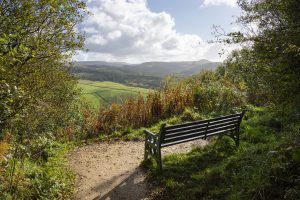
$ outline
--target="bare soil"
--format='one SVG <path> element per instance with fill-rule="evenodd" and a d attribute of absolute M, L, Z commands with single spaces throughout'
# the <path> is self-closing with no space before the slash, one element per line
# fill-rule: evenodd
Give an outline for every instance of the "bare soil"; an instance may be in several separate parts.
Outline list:
<path fill-rule="evenodd" d="M 116 141 L 114 142 L 107 142 L 97 143 L 77 148 L 69 154 L 69 168 L 75 172 L 77 176 L 76 185 L 76 192 L 75 199 L 82 200 L 133 200 L 150 199 L 151 184 L 146 179 L 145 173 L 139 166 L 143 159 L 144 149 L 144 142 L 135 142 L 131 141 L 127 142 L 123 141 Z M 162 151 L 163 156 L 168 154 L 186 152 L 197 146 L 202 146 L 208 143 L 207 141 L 201 140 L 185 143 L 165 148 Z"/>

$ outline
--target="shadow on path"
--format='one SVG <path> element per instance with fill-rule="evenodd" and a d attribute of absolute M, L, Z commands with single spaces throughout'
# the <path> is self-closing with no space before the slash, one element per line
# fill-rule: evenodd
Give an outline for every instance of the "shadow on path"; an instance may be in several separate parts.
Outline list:
<path fill-rule="evenodd" d="M 149 188 L 150 185 L 145 181 L 145 175 L 141 168 L 139 167 L 132 172 L 128 174 L 125 175 L 129 176 L 122 181 L 116 186 L 105 194 L 101 195 L 101 194 L 92 200 L 136 200 L 147 199 Z M 94 190 L 92 191 L 99 192 L 103 187 L 107 187 L 107 186 L 112 184 L 117 181 L 120 177 L 113 177 L 109 180 L 102 183 L 91 189 Z"/>

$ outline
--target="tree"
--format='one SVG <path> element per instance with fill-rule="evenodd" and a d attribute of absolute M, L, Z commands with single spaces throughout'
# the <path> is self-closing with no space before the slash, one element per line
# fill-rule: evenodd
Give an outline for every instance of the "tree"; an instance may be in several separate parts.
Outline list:
<path fill-rule="evenodd" d="M 238 3 L 243 11 L 242 16 L 238 18 L 237 23 L 242 26 L 242 31 L 228 34 L 226 38 L 222 38 L 223 41 L 231 43 L 238 43 L 243 45 L 243 50 L 239 52 L 235 52 L 227 61 L 227 66 L 231 65 L 231 73 L 233 68 L 235 69 L 235 76 L 238 73 L 243 73 L 242 78 L 246 85 L 250 88 L 260 90 L 259 103 L 263 98 L 265 102 L 271 102 L 278 105 L 286 105 L 291 104 L 296 105 L 300 100 L 300 83 L 299 79 L 300 75 L 300 5 L 298 0 L 252 0 L 254 1 L 239 0 Z M 237 70 L 239 66 L 242 70 Z"/>
<path fill-rule="evenodd" d="M 23 184 L 20 188 L 26 186 L 22 190 L 30 190 L 28 183 L 24 184 L 18 177 L 20 173 L 25 173 L 24 167 L 25 159 L 40 159 L 47 160 L 47 156 L 43 157 L 43 153 L 51 144 L 52 139 L 73 120 L 74 111 L 77 106 L 76 101 L 77 97 L 76 80 L 68 72 L 70 59 L 76 50 L 81 49 L 83 45 L 83 36 L 74 29 L 82 20 L 85 14 L 85 3 L 80 0 L 0 0 L 0 7 L 0 128 L 0 141 L 5 133 L 10 133 L 9 141 L 4 142 L 10 143 L 11 153 L 7 160 L 1 162 L 0 165 L 6 167 L 0 172 L 1 186 L 1 197 L 12 199 L 18 198 L 18 185 Z"/>
<path fill-rule="evenodd" d="M 31 121 L 33 129 L 40 127 L 41 124 L 49 126 L 43 126 L 37 131 L 45 131 L 58 125 L 67 117 L 67 111 L 76 97 L 76 83 L 73 77 L 68 74 L 68 67 L 70 59 L 76 50 L 81 49 L 83 45 L 83 36 L 75 30 L 75 26 L 81 22 L 86 13 L 85 8 L 85 3 L 80 0 L 4 0 L 0 2 L 0 75 L 1 84 L 0 91 L 1 95 L 0 114 L 0 121 L 2 128 L 14 119 L 21 118 Z"/>

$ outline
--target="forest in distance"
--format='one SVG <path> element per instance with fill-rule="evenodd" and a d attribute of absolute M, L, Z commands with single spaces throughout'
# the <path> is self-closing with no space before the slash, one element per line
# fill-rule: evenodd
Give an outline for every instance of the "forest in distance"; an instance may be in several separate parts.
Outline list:
<path fill-rule="evenodd" d="M 158 88 L 161 84 L 164 77 L 169 76 L 175 75 L 179 77 L 186 77 L 191 76 L 198 73 L 202 70 L 214 70 L 222 63 L 218 62 L 212 62 L 204 59 L 199 61 L 192 61 L 170 62 L 149 62 L 138 64 L 133 64 L 113 62 L 95 61 L 87 61 L 75 62 L 73 67 L 70 70 L 70 72 L 79 78 L 94 81 L 108 81 L 122 83 L 127 85 L 148 88 Z"/>
<path fill-rule="evenodd" d="M 183 200 L 209 200 L 213 199 L 228 200 L 278 200 L 300 200 L 300 5 L 299 0 L 237 0 L 230 10 L 238 7 L 241 11 L 234 24 L 242 28 L 226 32 L 218 26 L 214 27 L 214 44 L 240 46 L 228 54 L 223 62 L 212 62 L 201 58 L 197 61 L 159 62 L 147 62 L 139 64 L 130 64 L 121 62 L 86 61 L 72 62 L 79 51 L 84 51 L 88 42 L 95 42 L 101 45 L 117 45 L 111 41 L 123 36 L 118 32 L 106 36 L 107 41 L 100 37 L 92 39 L 78 28 L 85 23 L 99 22 L 104 19 L 104 25 L 97 27 L 102 30 L 105 25 L 129 28 L 123 24 L 131 17 L 138 28 L 141 23 L 136 17 L 140 16 L 156 16 L 159 30 L 153 37 L 167 29 L 176 38 L 187 39 L 176 32 L 172 17 L 165 12 L 155 13 L 148 9 L 149 1 L 103 0 L 99 1 L 71 0 L 0 0 L 0 200 L 75 199 L 139 199 L 162 200 L 166 199 Z M 143 160 L 145 143 L 145 128 L 149 131 L 153 142 L 159 139 L 158 133 L 165 127 L 186 123 L 200 121 L 235 113 L 244 113 L 238 132 L 239 143 L 227 135 L 200 140 L 201 145 L 188 148 L 175 146 L 186 151 L 166 153 L 162 156 L 163 172 L 159 171 L 159 167 L 153 158 Z M 118 41 L 127 47 L 116 53 L 116 58 L 133 46 L 127 44 L 136 32 L 130 31 L 129 38 Z M 201 9 L 213 9 L 217 7 L 204 0 Z M 97 20 L 85 22 L 89 16 L 97 16 Z M 114 17 L 123 21 L 119 23 L 109 23 Z M 96 12 L 88 6 L 103 6 Z M 150 23 L 144 23 L 139 33 L 146 33 L 144 26 Z M 174 132 L 177 139 L 187 137 Z M 170 24 L 163 27 L 159 26 L 169 20 Z M 177 46 L 172 41 L 166 47 Z M 189 47 L 183 47 L 184 53 L 188 52 Z M 159 148 L 152 145 L 154 153 Z M 154 52 L 154 57 L 161 52 Z M 119 7 L 114 5 L 121 2 Z"/>

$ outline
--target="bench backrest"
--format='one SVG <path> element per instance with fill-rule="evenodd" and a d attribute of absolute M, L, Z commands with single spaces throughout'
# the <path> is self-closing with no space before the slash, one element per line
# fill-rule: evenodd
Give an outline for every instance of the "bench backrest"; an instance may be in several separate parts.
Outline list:
<path fill-rule="evenodd" d="M 211 119 L 185 123 L 176 125 L 166 126 L 162 126 L 161 130 L 160 139 L 160 145 L 163 147 L 181 143 L 207 137 L 218 134 L 221 134 L 229 132 L 238 132 L 239 128 L 244 112 L 225 116 L 223 116 Z"/>

